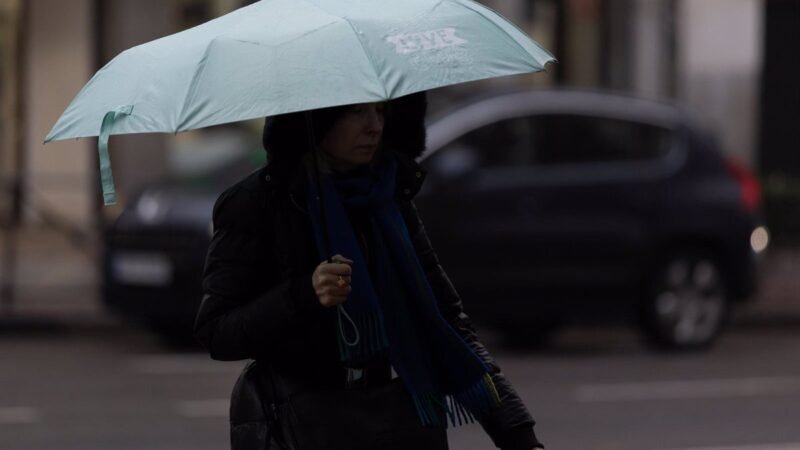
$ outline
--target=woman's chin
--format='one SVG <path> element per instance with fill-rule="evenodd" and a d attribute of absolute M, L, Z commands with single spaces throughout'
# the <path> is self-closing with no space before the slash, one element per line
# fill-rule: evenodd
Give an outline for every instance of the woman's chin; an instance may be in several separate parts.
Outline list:
<path fill-rule="evenodd" d="M 365 159 L 369 161 L 373 158 L 377 150 L 376 148 L 368 148 L 360 150 L 358 154 L 360 158 Z"/>
<path fill-rule="evenodd" d="M 370 164 L 375 156 L 375 150 L 370 150 L 368 151 L 359 152 L 359 153 L 353 162 L 359 165 L 363 165 Z"/>
<path fill-rule="evenodd" d="M 360 146 L 351 149 L 345 154 L 337 156 L 329 153 L 327 155 L 328 159 L 332 166 L 338 171 L 348 171 L 356 168 L 370 165 L 377 159 L 380 152 L 379 147 L 371 146 Z"/>

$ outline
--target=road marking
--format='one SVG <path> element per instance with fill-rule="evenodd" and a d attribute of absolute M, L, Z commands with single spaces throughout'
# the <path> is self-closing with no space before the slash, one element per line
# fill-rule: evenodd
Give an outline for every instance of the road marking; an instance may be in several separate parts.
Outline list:
<path fill-rule="evenodd" d="M 208 356 L 202 355 L 153 355 L 151 356 L 143 356 L 130 359 L 128 364 L 135 372 L 151 375 L 197 374 L 204 373 L 236 373 L 240 372 L 243 366 L 243 361 L 225 363 L 211 360 Z"/>
<path fill-rule="evenodd" d="M 229 399 L 212 399 L 208 400 L 182 401 L 177 403 L 177 408 L 180 414 L 185 417 L 194 418 L 223 417 L 227 417 L 229 413 L 230 402 Z"/>
<path fill-rule="evenodd" d="M 740 397 L 800 393 L 800 377 L 764 377 L 762 378 L 718 379 L 687 381 L 642 382 L 632 383 L 604 384 L 579 386 L 573 394 L 573 400 L 580 402 L 604 402 L 712 398 Z"/>
<path fill-rule="evenodd" d="M 25 424 L 36 423 L 40 421 L 40 416 L 38 412 L 35 408 L 27 407 L 0 407 L 0 425 L 5 424 Z"/>
<path fill-rule="evenodd" d="M 726 446 L 704 447 L 681 448 L 665 449 L 663 450 L 800 450 L 800 443 L 782 443 L 778 444 L 757 444 L 741 446 Z"/>

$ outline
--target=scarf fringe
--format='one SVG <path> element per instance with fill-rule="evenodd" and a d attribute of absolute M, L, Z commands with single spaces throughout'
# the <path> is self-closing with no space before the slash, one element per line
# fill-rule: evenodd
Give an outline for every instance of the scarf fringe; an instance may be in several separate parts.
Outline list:
<path fill-rule="evenodd" d="M 440 414 L 443 408 L 450 420 L 450 424 L 454 427 L 470 423 L 474 423 L 487 414 L 494 408 L 500 406 L 501 401 L 490 374 L 486 373 L 482 378 L 459 394 L 444 396 L 438 393 L 428 393 L 412 395 L 417 413 L 423 425 L 447 426 L 447 419 L 442 423 L 440 419 Z"/>
<path fill-rule="evenodd" d="M 339 321 L 337 325 L 338 333 L 337 339 L 341 362 L 364 361 L 386 350 L 389 345 L 380 309 L 357 314 L 353 318 L 353 313 L 348 313 L 352 316 L 353 324 L 348 321 Z M 357 329 L 359 339 L 355 345 L 350 345 L 355 338 Z M 356 329 L 352 329 L 355 324 Z"/>

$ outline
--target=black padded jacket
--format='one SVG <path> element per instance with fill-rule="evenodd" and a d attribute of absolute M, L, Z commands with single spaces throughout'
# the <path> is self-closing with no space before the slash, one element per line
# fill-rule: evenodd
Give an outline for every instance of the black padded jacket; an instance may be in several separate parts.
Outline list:
<path fill-rule="evenodd" d="M 304 200 L 308 183 L 301 168 L 286 174 L 272 173 L 268 164 L 224 192 L 217 201 L 213 213 L 213 237 L 208 253 L 203 279 L 204 297 L 196 319 L 195 336 L 207 349 L 213 359 L 225 361 L 251 359 L 268 362 L 278 374 L 296 388 L 313 390 L 338 387 L 343 379 L 344 369 L 339 362 L 335 340 L 336 308 L 326 308 L 319 301 L 313 289 L 311 275 L 320 262 Z M 540 444 L 533 431 L 534 420 L 519 397 L 479 339 L 456 290 L 446 275 L 428 238 L 413 201 L 425 177 L 425 170 L 411 159 L 399 154 L 396 197 L 418 256 L 437 299 L 440 312 L 489 368 L 501 399 L 501 406 L 480 423 L 497 447 L 506 450 L 529 450 Z"/>

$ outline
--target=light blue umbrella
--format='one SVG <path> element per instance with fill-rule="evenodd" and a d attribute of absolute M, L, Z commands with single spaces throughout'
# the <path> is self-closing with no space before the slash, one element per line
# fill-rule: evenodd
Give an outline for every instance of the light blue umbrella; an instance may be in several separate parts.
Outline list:
<path fill-rule="evenodd" d="M 99 135 L 101 171 L 105 203 L 113 205 L 115 198 L 107 150 L 108 136 L 114 134 L 153 132 L 177 132 L 284 113 L 347 104 L 382 101 L 425 90 L 475 80 L 542 70 L 554 57 L 515 26 L 491 10 L 471 0 L 263 0 L 198 26 L 124 51 L 94 75 L 55 124 L 44 142 Z"/>

